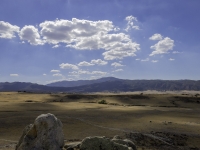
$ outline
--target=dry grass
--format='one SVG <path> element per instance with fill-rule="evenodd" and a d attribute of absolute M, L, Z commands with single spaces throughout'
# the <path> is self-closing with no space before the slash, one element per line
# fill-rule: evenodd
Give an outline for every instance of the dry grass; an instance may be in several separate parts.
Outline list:
<path fill-rule="evenodd" d="M 0 149 L 13 149 L 13 143 L 5 140 L 18 141 L 25 126 L 34 122 L 34 119 L 39 115 L 43 113 L 53 113 L 62 121 L 64 133 L 67 140 L 79 140 L 89 136 L 102 135 L 111 137 L 117 134 L 123 136 L 125 132 L 138 132 L 149 133 L 152 131 L 161 131 L 200 135 L 200 110 L 199 97 L 193 97 L 194 93 L 187 95 L 183 95 L 180 93 L 173 93 L 167 94 L 163 93 L 159 94 L 154 94 L 146 93 L 142 95 L 129 93 L 123 94 L 104 94 L 100 93 L 96 94 L 78 95 L 54 94 L 39 94 L 17 93 L 2 93 L 0 95 Z M 193 138 L 188 140 L 188 145 L 200 147 L 200 142 L 194 142 L 200 139 Z M 107 104 L 97 104 L 101 100 L 106 100 Z M 10 144 L 10 146 L 4 147 Z"/>

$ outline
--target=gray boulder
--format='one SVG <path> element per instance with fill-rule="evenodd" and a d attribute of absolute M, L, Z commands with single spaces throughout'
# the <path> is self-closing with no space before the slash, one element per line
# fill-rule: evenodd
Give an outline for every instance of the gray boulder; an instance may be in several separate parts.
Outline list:
<path fill-rule="evenodd" d="M 34 124 L 31 124 L 27 126 L 24 130 L 22 135 L 17 145 L 15 150 L 62 150 L 62 148 L 64 145 L 64 136 L 62 128 L 62 124 L 60 120 L 56 118 L 53 114 L 47 113 L 49 114 L 43 114 L 39 116 L 35 119 Z"/>
<path fill-rule="evenodd" d="M 80 146 L 81 142 L 73 142 L 75 143 L 70 143 L 65 145 L 64 148 L 67 150 L 79 150 L 80 148 Z"/>
<path fill-rule="evenodd" d="M 125 145 L 132 148 L 133 150 L 137 150 L 136 146 L 135 145 L 131 140 L 127 139 L 122 139 L 119 135 L 115 135 L 112 140 L 114 142 L 120 144 Z"/>
<path fill-rule="evenodd" d="M 80 146 L 80 150 L 132 150 L 132 148 L 125 145 L 119 144 L 114 142 L 107 138 L 103 137 L 89 137 L 85 138 L 82 142 Z"/>
<path fill-rule="evenodd" d="M 127 139 L 121 140 L 123 139 L 112 139 L 113 142 L 127 146 L 132 148 L 133 150 L 137 150 L 137 149 L 134 143 L 131 141 Z"/>

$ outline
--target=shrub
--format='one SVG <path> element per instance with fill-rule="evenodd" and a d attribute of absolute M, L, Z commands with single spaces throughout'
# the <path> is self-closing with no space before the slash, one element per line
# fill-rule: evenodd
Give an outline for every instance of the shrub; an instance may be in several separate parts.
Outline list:
<path fill-rule="evenodd" d="M 102 100 L 97 103 L 99 104 L 107 104 L 106 100 Z"/>

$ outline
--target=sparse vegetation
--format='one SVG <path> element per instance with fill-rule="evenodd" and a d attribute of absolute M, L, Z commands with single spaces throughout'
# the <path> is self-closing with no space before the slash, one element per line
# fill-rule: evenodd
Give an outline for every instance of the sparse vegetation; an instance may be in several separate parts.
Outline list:
<path fill-rule="evenodd" d="M 102 100 L 97 103 L 99 104 L 107 104 L 106 100 Z"/>

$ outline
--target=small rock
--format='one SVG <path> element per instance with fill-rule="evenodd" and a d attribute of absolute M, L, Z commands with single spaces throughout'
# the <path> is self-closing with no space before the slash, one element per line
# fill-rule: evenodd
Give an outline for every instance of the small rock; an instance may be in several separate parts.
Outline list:
<path fill-rule="evenodd" d="M 82 141 L 82 142 L 80 146 L 80 150 L 132 150 L 132 148 L 121 144 L 116 143 L 107 138 L 103 137 L 88 137 L 86 138 Z"/>
<path fill-rule="evenodd" d="M 81 142 L 73 142 L 75 143 L 70 143 L 65 145 L 64 147 L 66 150 L 70 150 L 79 149 L 80 147 Z"/>
<path fill-rule="evenodd" d="M 137 149 L 135 145 L 131 140 L 125 139 L 123 140 L 118 138 L 117 140 L 115 136 L 111 141 L 112 141 L 116 143 L 124 145 L 128 147 L 130 147 L 134 150 L 138 150 Z"/>

